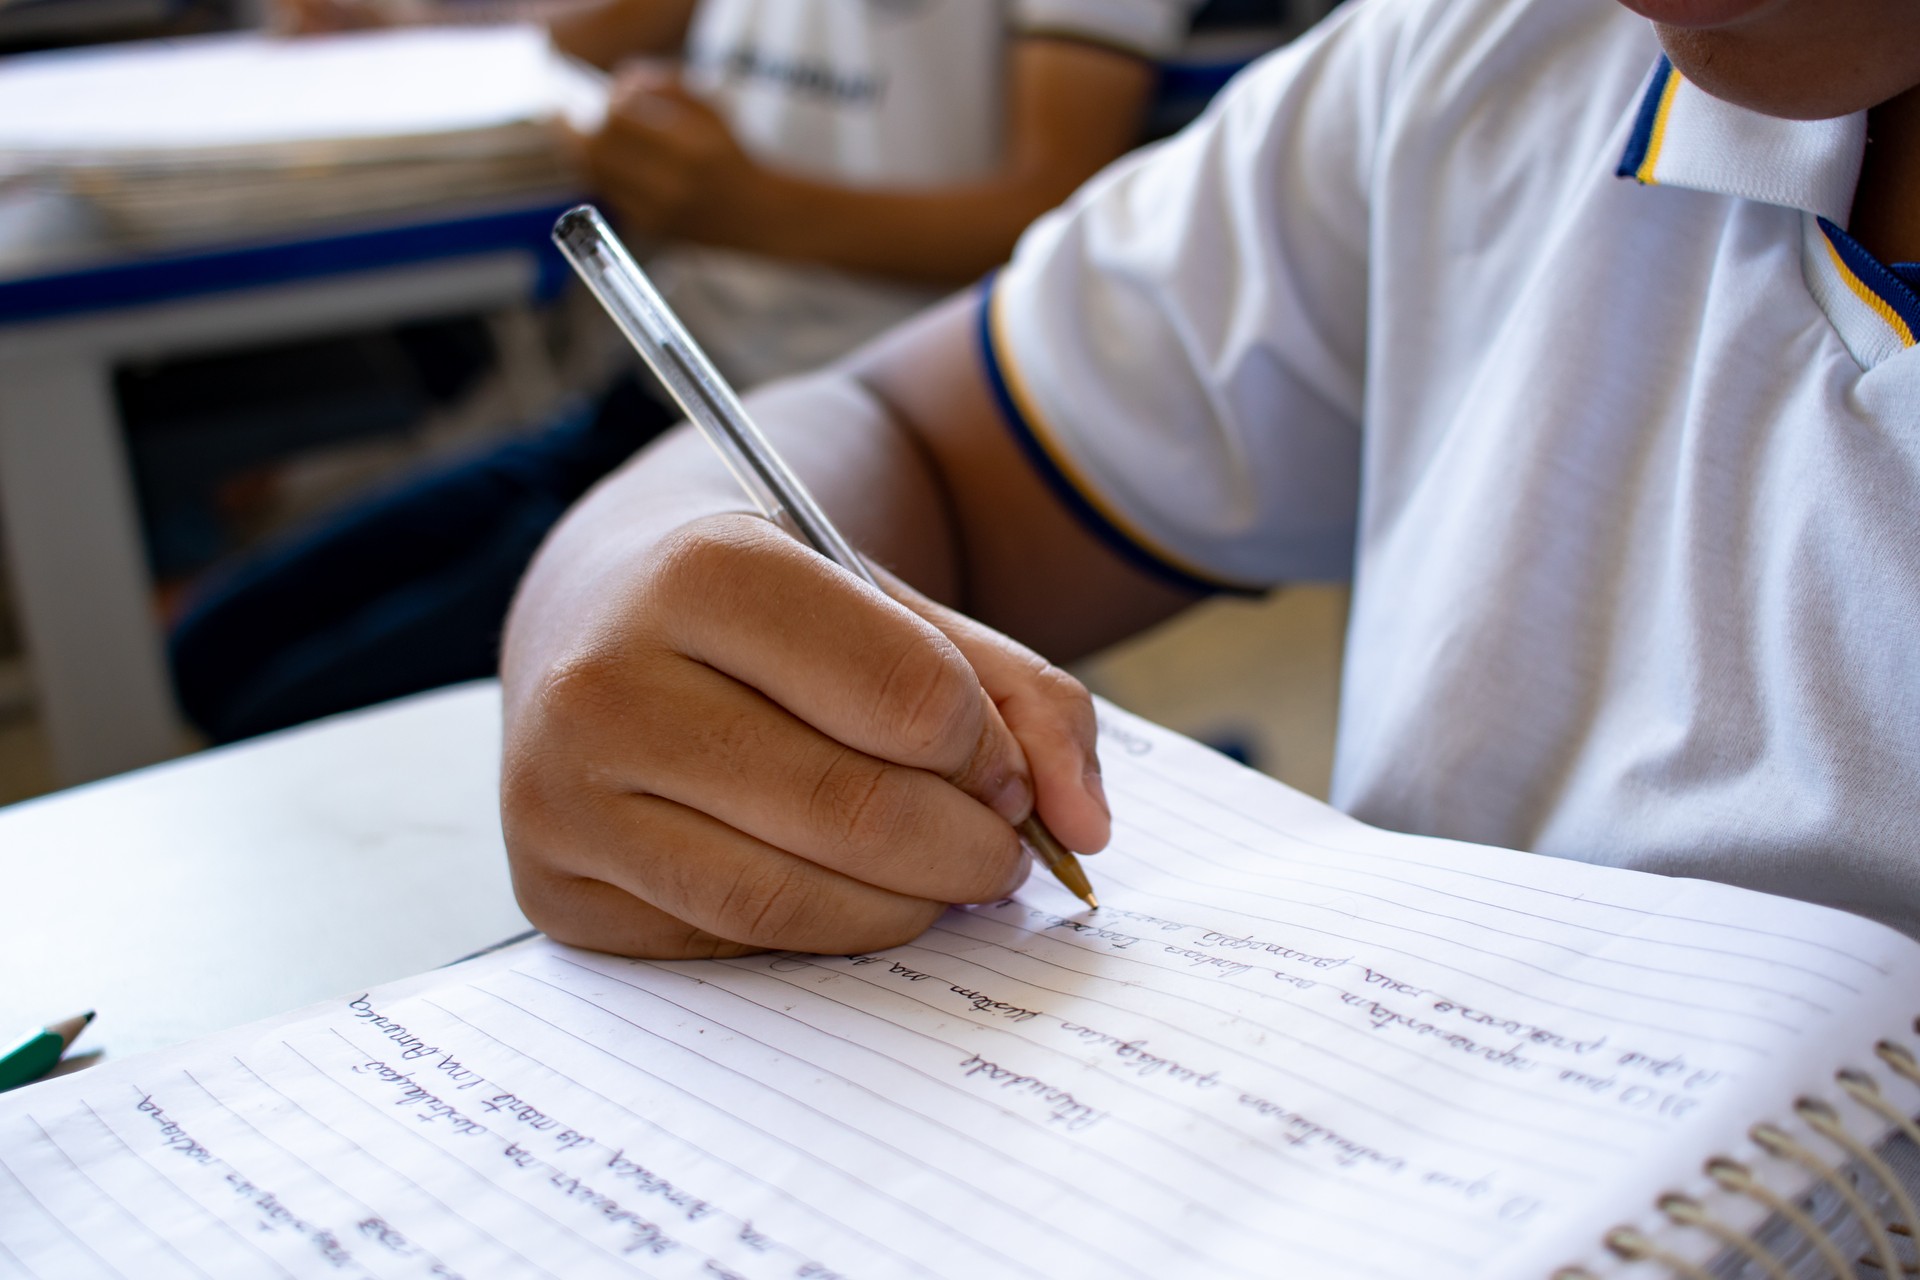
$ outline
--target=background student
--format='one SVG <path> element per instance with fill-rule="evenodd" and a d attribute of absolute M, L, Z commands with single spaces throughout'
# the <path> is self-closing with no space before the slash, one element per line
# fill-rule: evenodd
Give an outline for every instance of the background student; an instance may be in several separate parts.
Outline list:
<path fill-rule="evenodd" d="M 1187 28 L 1190 0 L 1040 0 L 849 4 L 841 0 L 618 0 L 558 11 L 549 20 L 558 45 L 617 73 L 606 126 L 582 144 L 594 185 L 629 230 L 660 245 L 650 264 L 688 325 L 737 384 L 816 368 L 1001 262 L 1024 225 L 1137 140 L 1155 82 L 1154 60 L 1176 48 Z M 176 625 L 170 649 L 180 701 L 197 726 L 222 741 L 494 671 L 501 623 L 514 585 L 546 530 L 572 500 L 676 416 L 629 376 L 581 416 L 414 479 L 235 566 L 207 583 Z M 317 30 L 374 20 L 374 8 L 305 3 L 293 9 L 295 25 Z M 671 55 L 672 61 L 630 62 L 637 55 Z"/>

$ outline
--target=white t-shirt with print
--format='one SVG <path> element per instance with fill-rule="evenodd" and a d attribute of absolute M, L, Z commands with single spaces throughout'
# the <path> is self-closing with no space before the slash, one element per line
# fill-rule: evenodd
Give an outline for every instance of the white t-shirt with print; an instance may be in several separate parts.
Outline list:
<path fill-rule="evenodd" d="M 1920 296 L 1844 233 L 1865 143 L 1864 118 L 1788 123 L 1722 104 L 1671 73 L 1648 24 L 1610 0 L 1362 0 L 1240 78 L 1192 130 L 1114 167 L 1027 235 L 984 310 L 991 373 L 1018 437 L 1068 501 L 1121 550 L 1172 575 L 1251 586 L 1352 574 L 1354 589 L 1332 798 L 1382 826 L 1738 884 L 1839 906 L 1920 934 Z"/>
<path fill-rule="evenodd" d="M 684 80 L 723 114 L 748 153 L 767 165 L 828 182 L 869 188 L 914 189 L 963 182 L 990 174 L 1001 158 L 1008 43 L 1027 34 L 1052 34 L 1119 47 L 1156 59 L 1180 45 L 1194 0 L 701 0 L 686 42 Z M 664 249 L 651 265 L 676 309 L 730 379 L 743 386 L 822 365 L 936 300 L 943 291 L 842 271 L 690 245 Z"/>

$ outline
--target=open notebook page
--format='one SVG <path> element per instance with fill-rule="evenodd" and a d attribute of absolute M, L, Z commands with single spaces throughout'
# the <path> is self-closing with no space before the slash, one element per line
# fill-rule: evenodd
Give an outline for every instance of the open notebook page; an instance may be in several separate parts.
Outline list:
<path fill-rule="evenodd" d="M 1103 708 L 1103 752 L 1116 811 L 1115 847 L 1087 863 L 1106 907 L 1091 914 L 1044 877 L 1001 904 L 951 911 L 916 944 L 875 955 L 650 964 L 533 943 L 261 1026 L 0 1097 L 0 1275 L 659 1276 L 1539 1277 L 1564 1262 L 1602 1266 L 1597 1236 L 1623 1220 L 1653 1226 L 1650 1200 L 1666 1188 L 1706 1193 L 1700 1163 L 1809 1090 L 1831 1096 L 1833 1071 L 1912 1026 L 1920 947 L 1882 927 L 1802 904 L 1726 889 L 1374 831 L 1126 713 Z M 1920 1109 L 1914 1089 L 1882 1084 L 1906 1108 Z"/>

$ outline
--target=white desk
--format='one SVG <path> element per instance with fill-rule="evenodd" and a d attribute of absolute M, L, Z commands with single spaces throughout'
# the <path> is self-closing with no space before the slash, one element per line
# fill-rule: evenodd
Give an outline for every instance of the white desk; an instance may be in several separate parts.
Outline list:
<path fill-rule="evenodd" d="M 0 810 L 0 1035 L 93 1008 L 100 1014 L 73 1051 L 103 1049 L 113 1058 L 156 1048 L 447 963 L 529 928 L 512 898 L 497 814 L 499 690 L 488 682 L 425 695 L 188 758 Z"/>
<path fill-rule="evenodd" d="M 149 590 L 149 578 L 111 377 L 117 363 L 274 342 L 434 316 L 500 309 L 554 292 L 566 271 L 545 236 L 564 199 L 547 194 L 502 207 L 417 212 L 364 227 L 310 232 L 287 240 L 100 260 L 73 208 L 36 201 L 0 201 L 0 511 L 38 703 L 51 740 L 57 774 L 67 783 L 89 780 L 168 758 L 179 751 L 180 730 Z"/>

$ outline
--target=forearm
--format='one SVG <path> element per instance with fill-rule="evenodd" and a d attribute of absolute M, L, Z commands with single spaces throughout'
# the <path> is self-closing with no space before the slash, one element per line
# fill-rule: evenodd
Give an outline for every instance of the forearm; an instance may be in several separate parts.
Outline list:
<path fill-rule="evenodd" d="M 692 0 L 536 0 L 550 6 L 542 18 L 557 49 L 609 71 L 626 58 L 672 55 L 681 49 L 692 14 Z"/>
<path fill-rule="evenodd" d="M 818 262 L 844 269 L 937 285 L 959 285 L 974 280 L 1006 260 L 1023 229 L 1037 216 L 1071 194 L 1075 181 L 1011 178 L 924 191 L 864 190 L 830 185 L 768 171 L 758 209 L 779 209 L 780 217 L 770 218 L 749 211 L 736 222 L 724 219 L 713 231 L 713 238 L 730 246 L 789 260 Z"/>

